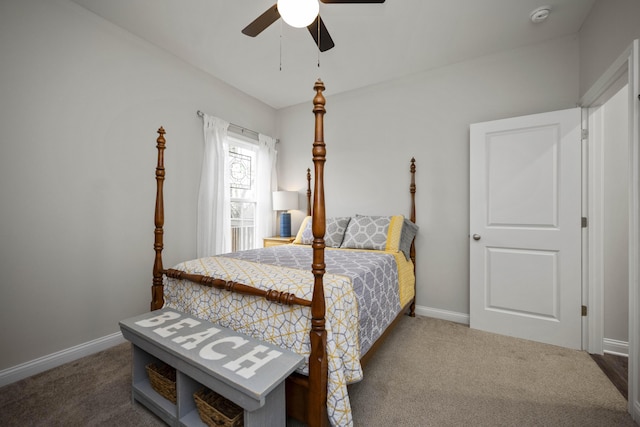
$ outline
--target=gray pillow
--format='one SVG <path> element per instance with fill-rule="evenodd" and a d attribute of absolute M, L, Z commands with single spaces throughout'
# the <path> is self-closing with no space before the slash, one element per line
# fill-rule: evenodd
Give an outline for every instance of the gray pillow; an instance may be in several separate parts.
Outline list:
<path fill-rule="evenodd" d="M 405 218 L 403 224 L 400 241 L 399 248 L 404 254 L 407 260 L 411 259 L 410 258 L 410 251 L 411 245 L 414 239 L 417 234 L 419 227 L 409 219 Z"/>
<path fill-rule="evenodd" d="M 391 216 L 357 216 L 351 218 L 348 224 L 343 241 L 341 245 L 342 248 L 363 249 L 385 250 L 386 248 L 388 230 L 391 220 Z"/>
<path fill-rule="evenodd" d="M 341 246 L 347 226 L 350 221 L 350 217 L 335 217 L 335 218 L 326 218 L 325 239 L 325 246 L 329 247 L 338 248 Z M 301 240 L 301 244 L 309 245 L 313 243 L 312 221 L 308 221 L 307 225 L 302 235 Z"/>

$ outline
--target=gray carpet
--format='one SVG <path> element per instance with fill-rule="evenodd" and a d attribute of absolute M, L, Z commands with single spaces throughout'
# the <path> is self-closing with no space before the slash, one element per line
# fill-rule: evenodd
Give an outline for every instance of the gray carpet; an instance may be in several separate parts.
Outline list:
<path fill-rule="evenodd" d="M 627 402 L 587 353 L 473 330 L 464 325 L 428 318 L 403 319 L 397 330 L 373 357 L 362 382 L 352 385 L 349 390 L 356 425 L 368 426 L 635 426 L 627 410 Z"/>
<path fill-rule="evenodd" d="M 355 426 L 635 426 L 626 408 L 627 402 L 586 353 L 472 330 L 463 325 L 429 318 L 416 317 L 403 319 L 368 365 L 362 382 L 349 386 Z M 0 389 L 0 426 L 162 426 L 162 422 L 144 408 L 130 401 L 131 351 L 127 343 L 7 386 Z"/>

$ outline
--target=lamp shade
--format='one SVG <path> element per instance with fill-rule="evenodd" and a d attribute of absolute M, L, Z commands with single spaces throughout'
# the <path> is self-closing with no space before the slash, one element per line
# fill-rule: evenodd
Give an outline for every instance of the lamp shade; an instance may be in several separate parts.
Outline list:
<path fill-rule="evenodd" d="M 272 200 L 273 204 L 273 210 L 278 211 L 285 211 L 298 209 L 298 193 L 294 191 L 274 191 Z"/>
<path fill-rule="evenodd" d="M 277 10 L 284 21 L 289 25 L 298 28 L 302 28 L 310 25 L 315 19 L 319 11 L 319 5 L 318 0 L 277 0 Z"/>

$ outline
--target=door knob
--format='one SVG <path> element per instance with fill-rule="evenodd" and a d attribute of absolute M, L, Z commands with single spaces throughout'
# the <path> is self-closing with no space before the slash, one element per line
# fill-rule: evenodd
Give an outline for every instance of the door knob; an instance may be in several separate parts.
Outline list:
<path fill-rule="evenodd" d="M 474 240 L 479 241 L 481 238 L 482 237 L 478 234 L 475 234 L 472 236 Z"/>

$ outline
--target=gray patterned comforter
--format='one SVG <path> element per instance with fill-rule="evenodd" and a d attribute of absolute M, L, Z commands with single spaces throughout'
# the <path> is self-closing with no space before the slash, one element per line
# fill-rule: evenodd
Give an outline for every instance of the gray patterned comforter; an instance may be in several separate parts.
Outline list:
<path fill-rule="evenodd" d="M 394 319 L 401 310 L 399 295 L 398 274 L 396 262 L 393 255 L 378 251 L 345 250 L 326 248 L 325 253 L 326 272 L 347 277 L 351 280 L 358 304 L 360 349 L 360 354 L 364 355 Z M 221 256 L 265 264 L 275 265 L 310 271 L 312 262 L 312 247 L 304 245 L 283 245 L 226 254 Z"/>

